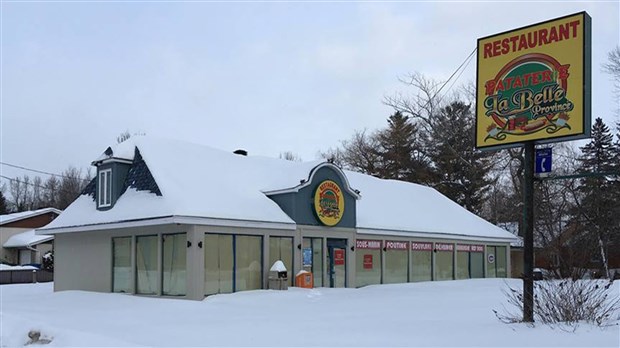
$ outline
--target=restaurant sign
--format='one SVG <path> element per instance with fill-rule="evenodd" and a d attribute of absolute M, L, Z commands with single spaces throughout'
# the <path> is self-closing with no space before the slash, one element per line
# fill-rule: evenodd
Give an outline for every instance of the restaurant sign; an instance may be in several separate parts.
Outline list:
<path fill-rule="evenodd" d="M 590 100 L 591 30 L 590 18 L 586 12 L 571 15 L 484 38 L 478 39 L 477 53 L 476 147 L 481 148 L 501 148 L 519 146 L 526 141 L 535 141 L 541 143 L 589 137 L 591 104 Z"/>

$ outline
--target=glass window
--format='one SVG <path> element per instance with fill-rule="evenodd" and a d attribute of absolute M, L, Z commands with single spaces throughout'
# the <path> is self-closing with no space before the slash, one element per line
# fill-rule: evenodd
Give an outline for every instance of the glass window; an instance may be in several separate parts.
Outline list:
<path fill-rule="evenodd" d="M 470 266 L 471 278 L 484 278 L 484 252 L 471 252 L 470 255 Z"/>
<path fill-rule="evenodd" d="M 303 238 L 302 263 L 303 269 L 306 271 L 312 272 L 313 276 L 314 287 L 323 287 L 323 238 Z"/>
<path fill-rule="evenodd" d="M 113 254 L 113 292 L 124 292 L 128 293 L 131 292 L 131 281 L 132 277 L 131 262 L 131 237 L 112 238 Z"/>
<path fill-rule="evenodd" d="M 450 280 L 454 279 L 454 267 L 453 263 L 454 259 L 454 248 L 453 244 L 448 244 L 436 243 L 435 246 L 436 253 L 435 254 L 435 280 Z"/>
<path fill-rule="evenodd" d="M 162 272 L 163 290 L 164 295 L 182 296 L 186 294 L 186 262 L 187 238 L 185 233 L 181 233 L 177 234 L 168 234 L 162 236 L 163 262 Z"/>
<path fill-rule="evenodd" d="M 158 252 L 157 247 L 157 238 L 156 234 L 151 236 L 138 236 L 136 239 L 136 244 L 137 292 L 139 294 L 157 294 L 157 256 Z"/>
<path fill-rule="evenodd" d="M 360 287 L 368 285 L 377 284 L 381 284 L 381 271 L 382 267 L 381 256 L 381 251 L 382 241 L 376 240 L 357 240 L 355 252 L 356 260 L 356 286 Z"/>
<path fill-rule="evenodd" d="M 457 279 L 466 279 L 470 278 L 469 269 L 470 252 L 464 251 L 457 251 Z"/>
<path fill-rule="evenodd" d="M 292 287 L 293 277 L 293 237 L 269 237 L 269 256 L 270 260 L 269 265 L 269 269 L 277 260 L 281 260 L 284 264 L 287 270 L 288 284 Z"/>
<path fill-rule="evenodd" d="M 429 242 L 411 242 L 411 246 L 412 254 L 411 258 L 412 266 L 411 282 L 424 281 L 428 281 L 432 280 L 432 258 L 433 244 Z"/>
<path fill-rule="evenodd" d="M 496 271 L 496 267 L 495 262 L 496 256 L 495 247 L 493 246 L 487 246 L 486 250 L 487 250 L 486 254 L 487 258 L 487 277 L 492 278 L 496 277 L 497 276 Z"/>
<path fill-rule="evenodd" d="M 221 293 L 233 293 L 233 239 L 232 235 L 205 234 L 204 244 L 205 262 L 204 260 L 205 278 L 205 282 L 204 287 L 205 291 L 205 295 L 209 295 Z"/>
<path fill-rule="evenodd" d="M 107 169 L 99 171 L 99 178 L 98 182 L 99 184 L 98 197 L 99 207 L 106 207 L 111 205 L 112 188 L 111 177 L 112 173 L 111 169 Z"/>
<path fill-rule="evenodd" d="M 421 281 L 428 281 L 432 280 L 432 251 L 412 251 L 412 280 L 410 280 L 414 282 Z"/>
<path fill-rule="evenodd" d="M 382 281 L 387 284 L 392 283 L 406 283 L 408 280 L 408 266 L 409 262 L 408 258 L 409 242 L 390 241 L 386 241 L 385 264 L 385 273 Z"/>
<path fill-rule="evenodd" d="M 496 276 L 502 278 L 506 278 L 507 276 L 507 262 L 506 247 L 502 246 L 497 246 L 496 249 L 496 272 L 497 272 Z"/>
<path fill-rule="evenodd" d="M 237 235 L 235 238 L 235 291 L 262 289 L 262 237 L 258 236 L 241 236 Z"/>

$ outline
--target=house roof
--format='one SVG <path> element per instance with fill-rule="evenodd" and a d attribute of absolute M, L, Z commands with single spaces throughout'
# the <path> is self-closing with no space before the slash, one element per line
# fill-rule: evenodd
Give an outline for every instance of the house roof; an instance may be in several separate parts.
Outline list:
<path fill-rule="evenodd" d="M 34 210 L 2 215 L 0 215 L 0 225 L 3 225 L 14 222 L 30 218 L 40 215 L 52 212 L 59 215 L 63 212 L 55 208 L 44 208 L 42 209 Z"/>
<path fill-rule="evenodd" d="M 20 233 L 16 234 L 10 237 L 3 245 L 3 247 L 8 248 L 25 248 L 29 247 L 52 240 L 53 240 L 54 236 L 52 235 L 39 235 L 35 234 L 35 230 L 30 230 Z"/>
<path fill-rule="evenodd" d="M 119 197 L 113 209 L 99 212 L 91 195 L 82 195 L 39 233 L 59 233 L 77 226 L 108 224 L 150 219 L 195 218 L 277 224 L 284 228 L 295 229 L 295 223 L 267 194 L 295 190 L 307 184 L 317 166 L 335 166 L 324 161 L 296 162 L 258 156 L 242 156 L 200 145 L 174 140 L 167 140 L 144 136 L 136 136 L 118 145 L 108 157 L 117 157 L 117 152 L 122 154 L 123 158 L 134 160 L 137 153 L 143 159 L 158 187 L 160 195 L 150 190 L 142 190 L 132 181 L 124 194 Z M 356 211 L 357 228 L 368 233 L 390 234 L 407 233 L 433 233 L 447 238 L 457 236 L 510 240 L 514 239 L 513 235 L 468 211 L 435 190 L 425 186 L 393 180 L 385 180 L 350 171 L 343 171 L 345 178 L 354 190 L 353 195 L 358 197 Z M 137 148 L 132 157 L 128 156 L 130 148 Z M 106 157 L 99 157 L 97 161 L 104 161 Z"/>

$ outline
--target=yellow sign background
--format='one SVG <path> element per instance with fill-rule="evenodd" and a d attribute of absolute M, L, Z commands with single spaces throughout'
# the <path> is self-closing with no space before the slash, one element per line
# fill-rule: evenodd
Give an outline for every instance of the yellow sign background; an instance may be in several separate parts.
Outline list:
<path fill-rule="evenodd" d="M 477 89 L 476 112 L 476 148 L 520 146 L 524 141 L 541 141 L 558 138 L 570 137 L 574 139 L 585 137 L 589 134 L 590 117 L 589 88 L 589 55 L 590 46 L 589 41 L 590 23 L 589 16 L 583 12 L 523 28 L 479 39 L 477 49 Z M 574 106 L 573 110 L 568 113 L 570 128 L 562 128 L 552 135 L 543 130 L 530 134 L 506 134 L 506 138 L 502 140 L 488 137 L 490 126 L 495 123 L 491 117 L 486 115 L 487 109 L 483 103 L 487 97 L 485 83 L 490 80 L 494 80 L 505 66 L 517 58 L 534 53 L 539 53 L 553 57 L 562 65 L 570 64 L 569 73 L 567 84 L 566 98 L 572 102 Z M 528 34 L 534 35 L 544 28 L 548 30 L 574 21 L 579 21 L 575 37 L 520 50 L 511 51 L 503 54 L 485 57 L 485 45 L 523 35 L 527 38 Z"/>
<path fill-rule="evenodd" d="M 316 215 L 321 223 L 328 226 L 334 226 L 340 222 L 344 213 L 345 203 L 344 196 L 339 186 L 334 181 L 326 180 L 320 183 L 315 191 L 314 200 L 314 207 Z M 337 201 L 337 207 L 331 207 L 337 209 L 331 209 L 323 210 L 325 203 L 321 201 L 326 190 L 333 192 Z"/>

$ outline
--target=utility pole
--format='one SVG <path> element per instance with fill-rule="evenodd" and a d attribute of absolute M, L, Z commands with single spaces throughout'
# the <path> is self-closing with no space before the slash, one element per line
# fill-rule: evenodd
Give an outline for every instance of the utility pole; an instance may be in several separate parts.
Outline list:
<path fill-rule="evenodd" d="M 534 203 L 534 177 L 535 147 L 533 141 L 529 141 L 524 144 L 524 176 L 523 199 L 523 221 L 524 243 L 524 267 L 523 290 L 523 322 L 534 322 L 534 299 L 533 278 L 534 256 L 533 227 L 534 217 L 534 211 L 533 207 Z"/>

